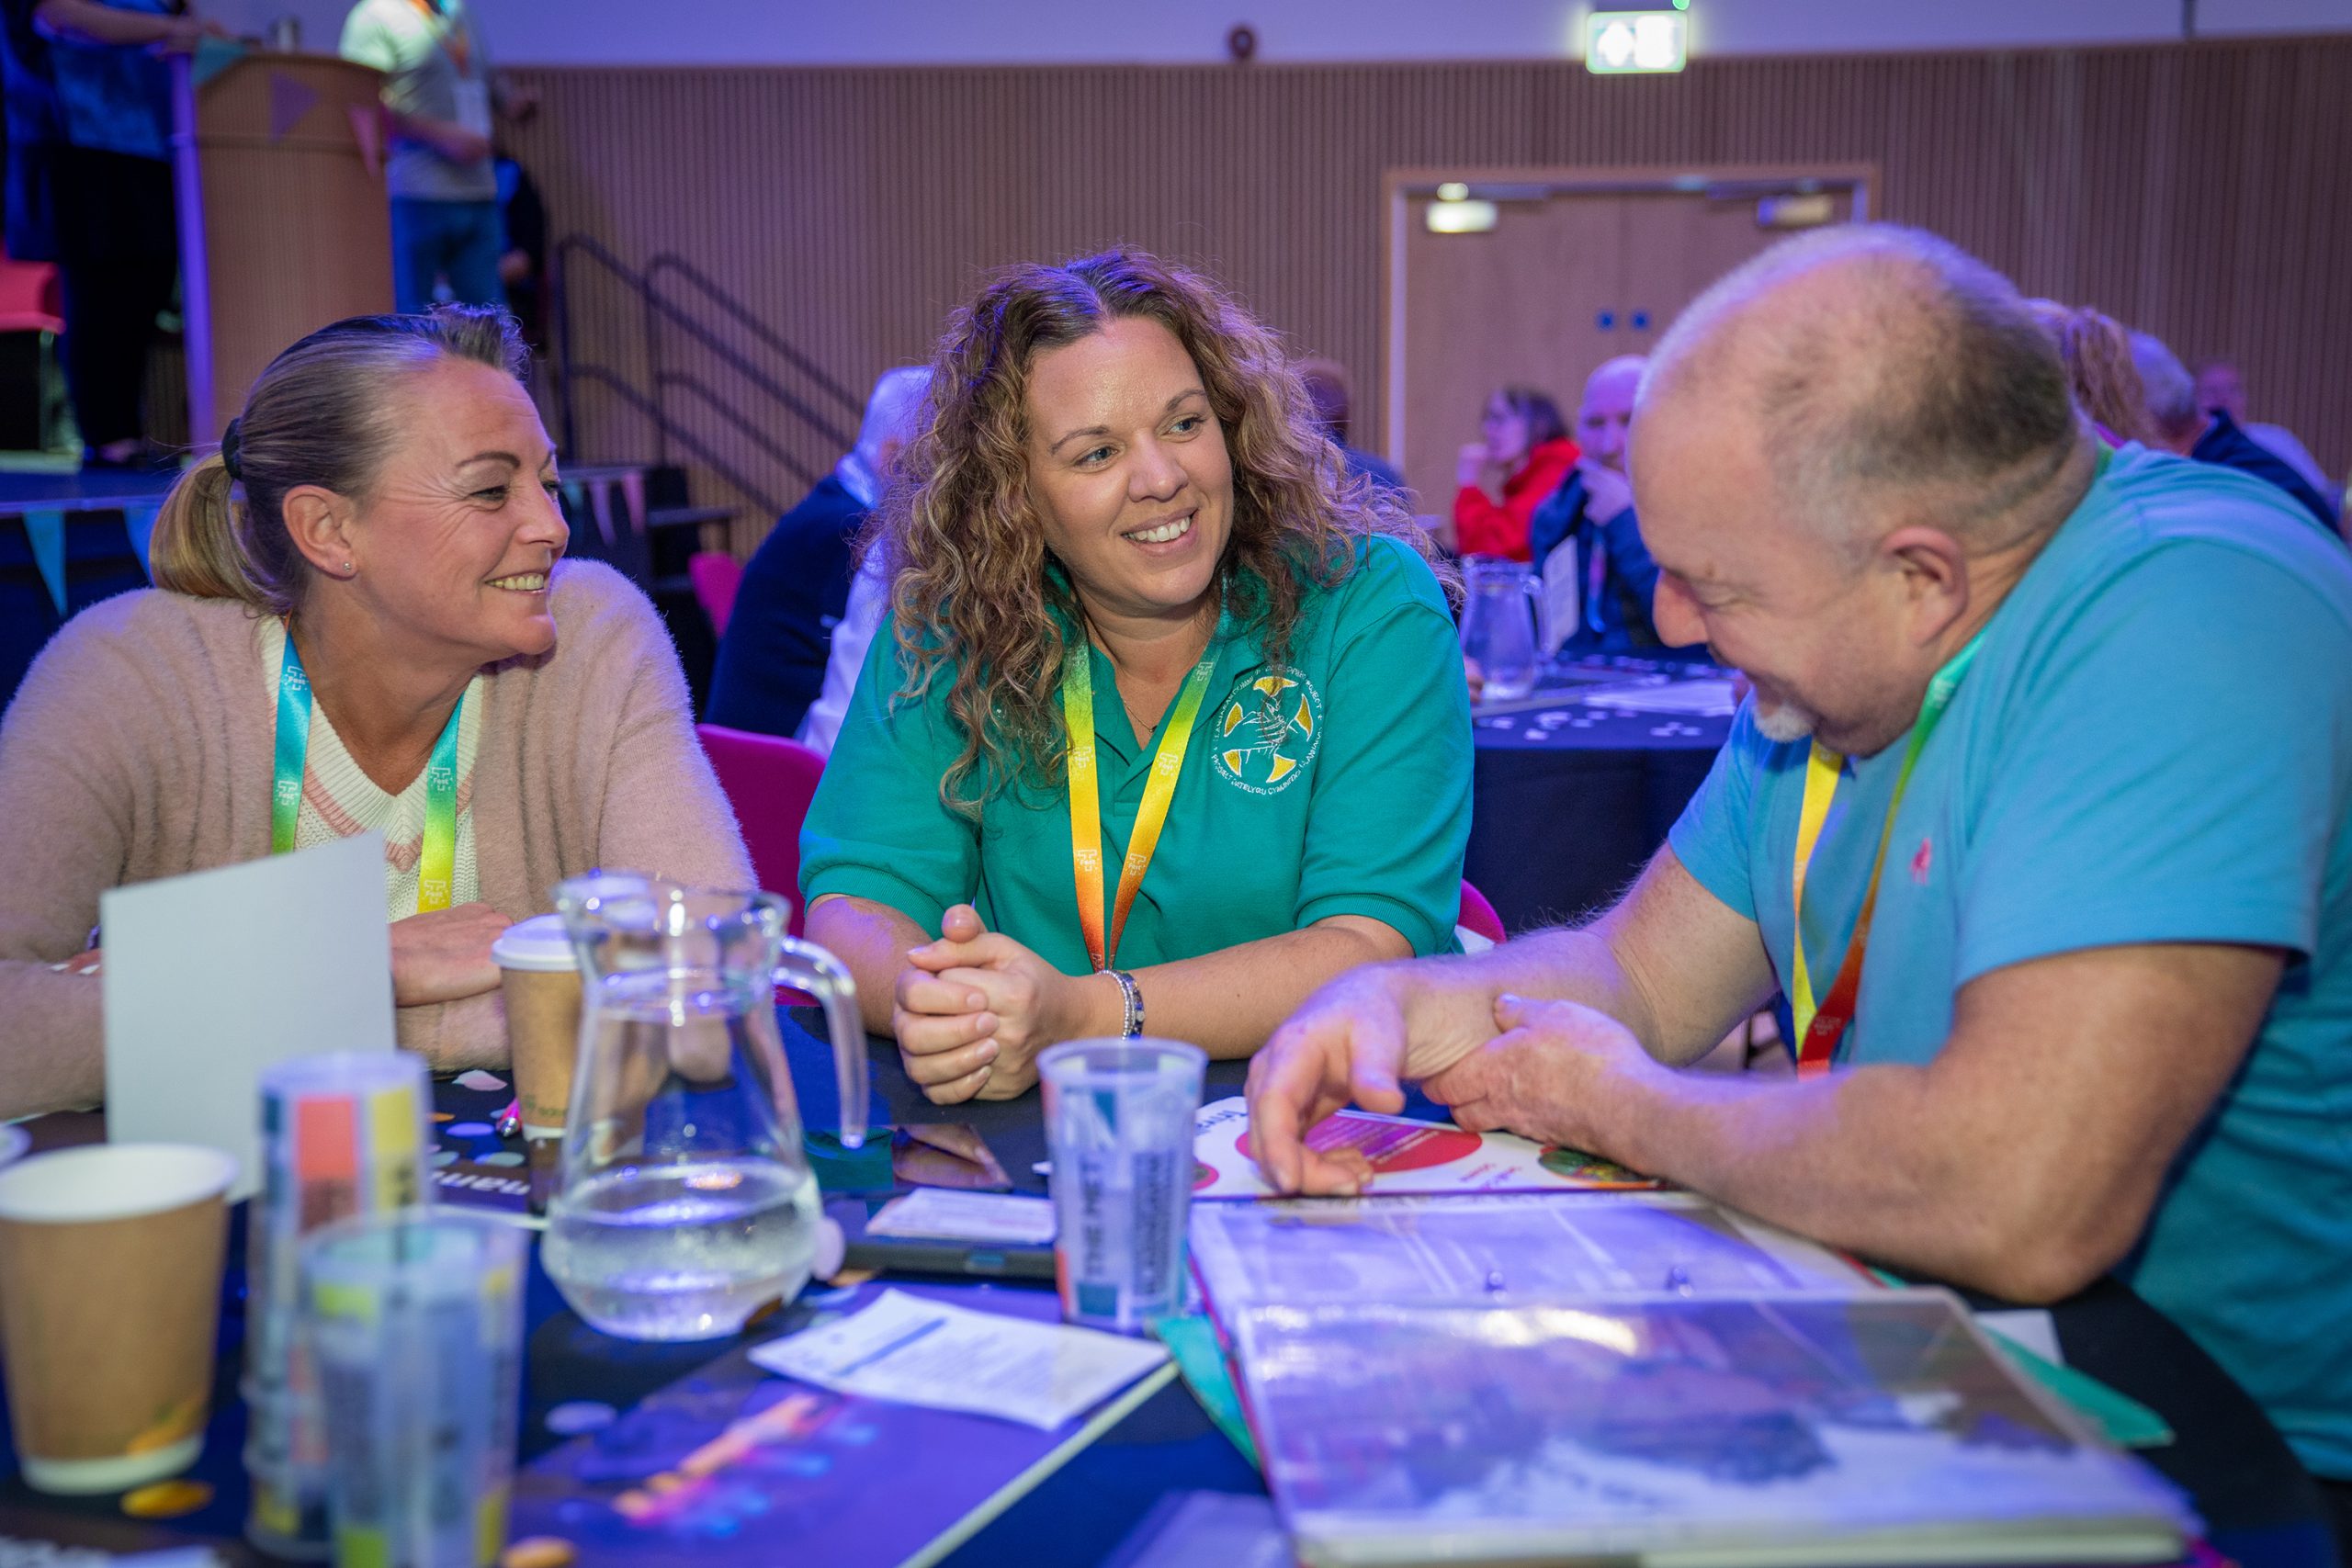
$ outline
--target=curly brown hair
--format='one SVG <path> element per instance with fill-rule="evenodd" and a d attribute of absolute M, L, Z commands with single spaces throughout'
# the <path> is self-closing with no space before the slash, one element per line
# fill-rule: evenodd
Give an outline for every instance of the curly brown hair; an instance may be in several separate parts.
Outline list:
<path fill-rule="evenodd" d="M 2129 333 L 2119 322 L 2091 306 L 2074 307 L 2044 298 L 2027 300 L 2029 310 L 2060 351 L 2075 401 L 2085 412 L 2122 440 L 2148 442 L 2152 437 L 2143 381 L 2132 357 Z"/>
<path fill-rule="evenodd" d="M 1066 570 L 1057 570 L 1028 493 L 1026 386 L 1036 355 L 1098 333 L 1112 319 L 1149 318 L 1169 329 L 1189 352 L 1230 450 L 1235 488 L 1231 534 L 1216 572 L 1229 611 L 1282 662 L 1310 589 L 1335 586 L 1353 570 L 1363 541 L 1379 534 L 1401 539 L 1448 577 L 1402 497 L 1349 472 L 1277 337 L 1210 279 L 1135 249 L 1115 249 L 1055 265 L 1018 265 L 993 276 L 972 303 L 954 312 L 936 352 L 922 431 L 908 449 L 867 542 L 888 550 L 902 700 L 920 700 L 944 671 L 952 678 L 946 705 L 963 747 L 940 783 L 942 801 L 968 817 L 1006 784 L 1049 784 L 1067 744 L 1057 702 L 1068 626 L 1083 626 L 1084 617 Z"/>

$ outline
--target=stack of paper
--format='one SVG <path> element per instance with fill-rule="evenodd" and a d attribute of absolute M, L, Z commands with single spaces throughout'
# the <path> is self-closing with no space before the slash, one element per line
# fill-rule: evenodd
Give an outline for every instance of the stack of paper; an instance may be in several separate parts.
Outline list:
<path fill-rule="evenodd" d="M 1688 1192 L 1545 1189 L 1556 1152 L 1441 1126 L 1343 1112 L 1376 1171 L 1371 1197 L 1196 1204 L 1189 1231 L 1193 1264 L 1237 1364 L 1264 1472 L 1302 1560 L 1312 1565 L 1608 1560 L 1682 1564 L 2177 1562 L 2196 1522 L 2167 1483 L 2103 1443 L 1991 1345 L 1949 1292 L 1884 1289 L 1852 1260 Z M 1212 1105 L 1200 1117 L 1205 1195 L 1251 1190 L 1246 1117 Z"/>

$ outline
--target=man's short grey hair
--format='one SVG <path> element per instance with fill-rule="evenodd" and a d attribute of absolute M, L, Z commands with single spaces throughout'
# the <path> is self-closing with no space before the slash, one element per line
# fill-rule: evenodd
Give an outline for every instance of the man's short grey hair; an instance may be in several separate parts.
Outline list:
<path fill-rule="evenodd" d="M 2132 356 L 2142 380 L 2150 423 L 2161 434 L 2175 438 L 2204 423 L 2207 416 L 2198 403 L 2194 381 L 2177 356 L 2160 340 L 2146 332 L 2135 330 L 2131 333 Z"/>
<path fill-rule="evenodd" d="M 1639 396 L 1641 403 L 1674 388 L 1729 376 L 1750 409 L 1769 462 L 1792 513 L 1825 523 L 1832 535 L 1855 547 L 1873 543 L 1905 501 L 1931 504 L 1936 522 L 1962 537 L 2009 512 L 2049 482 L 2074 450 L 2080 430 L 2063 361 L 2009 280 L 1946 240 L 1921 230 L 1873 223 L 1825 229 L 1780 243 L 1718 280 L 1676 321 L 1654 351 Z M 1807 275 L 1834 265 L 1838 286 L 1796 310 L 1764 310 L 1756 306 Z"/>
<path fill-rule="evenodd" d="M 917 435 L 919 417 L 930 385 L 930 371 L 925 367 L 903 367 L 886 371 L 877 378 L 865 409 L 857 445 L 859 457 L 876 466 L 881 445 L 893 439 L 905 446 Z"/>

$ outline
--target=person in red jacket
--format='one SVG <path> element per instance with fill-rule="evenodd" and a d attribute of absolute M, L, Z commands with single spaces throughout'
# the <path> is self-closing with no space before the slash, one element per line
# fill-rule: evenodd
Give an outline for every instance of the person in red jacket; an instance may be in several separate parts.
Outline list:
<path fill-rule="evenodd" d="M 1482 418 L 1483 439 L 1462 447 L 1457 470 L 1459 487 L 1453 504 L 1454 547 L 1459 554 L 1497 556 L 1521 561 L 1529 559 L 1529 525 L 1533 510 L 1562 483 L 1580 455 L 1577 445 L 1569 439 L 1555 403 L 1543 392 L 1522 387 L 1505 387 L 1489 398 Z"/>

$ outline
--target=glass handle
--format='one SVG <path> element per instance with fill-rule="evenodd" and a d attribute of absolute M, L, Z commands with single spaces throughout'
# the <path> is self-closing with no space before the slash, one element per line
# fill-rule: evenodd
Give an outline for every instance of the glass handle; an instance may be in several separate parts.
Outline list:
<path fill-rule="evenodd" d="M 1531 573 L 1521 579 L 1521 586 L 1532 602 L 1532 613 L 1535 634 L 1535 662 L 1540 670 L 1547 658 L 1552 646 L 1548 623 L 1548 606 L 1541 578 Z"/>
<path fill-rule="evenodd" d="M 803 990 L 816 997 L 824 1011 L 835 1058 L 840 1105 L 840 1141 L 846 1149 L 861 1148 L 866 1134 L 869 1089 L 866 1039 L 852 976 L 837 957 L 820 947 L 788 936 L 781 940 L 782 957 L 774 975 L 775 984 Z"/>

